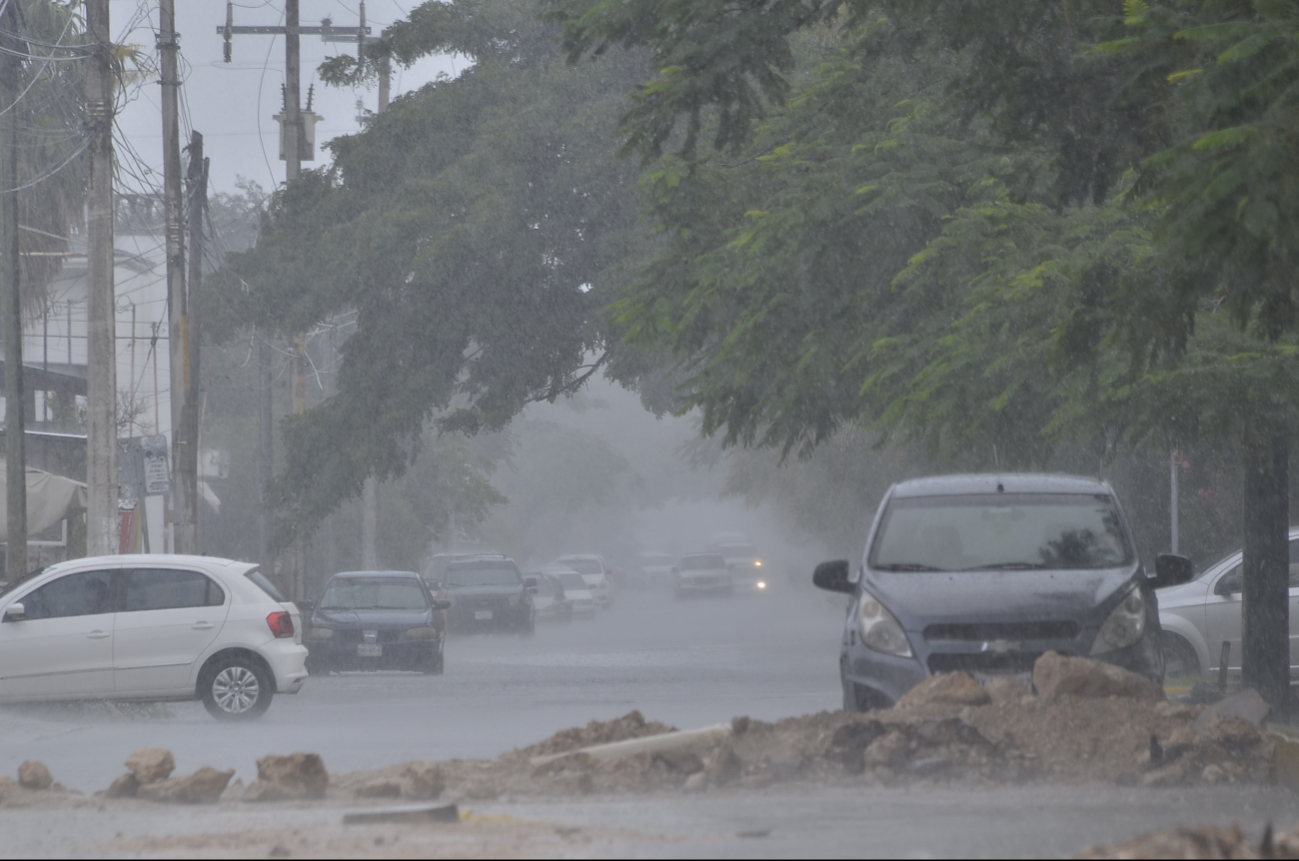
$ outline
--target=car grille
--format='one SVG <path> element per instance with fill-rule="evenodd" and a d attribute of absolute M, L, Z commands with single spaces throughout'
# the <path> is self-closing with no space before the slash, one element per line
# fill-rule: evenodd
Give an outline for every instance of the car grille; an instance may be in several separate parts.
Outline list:
<path fill-rule="evenodd" d="M 506 609 L 509 605 L 508 598 L 504 597 L 482 597 L 480 598 L 471 598 L 457 599 L 455 603 L 455 608 L 464 611 L 482 609 Z"/>
<path fill-rule="evenodd" d="M 976 654 L 934 654 L 929 657 L 928 664 L 931 673 L 960 672 L 994 674 L 998 675 L 1031 672 L 1034 664 L 1040 653 L 1030 652 L 1016 652 L 1003 654 L 980 653 Z"/>
<path fill-rule="evenodd" d="M 928 626 L 924 631 L 926 642 L 973 642 L 1003 640 L 1014 641 L 1071 640 L 1079 635 L 1079 626 L 1073 621 L 1049 621 L 1043 622 L 978 623 L 968 624 L 937 624 Z"/>

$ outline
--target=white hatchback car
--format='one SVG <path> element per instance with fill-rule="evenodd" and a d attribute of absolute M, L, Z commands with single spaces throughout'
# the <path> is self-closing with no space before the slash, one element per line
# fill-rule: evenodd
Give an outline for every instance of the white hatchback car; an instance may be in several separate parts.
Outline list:
<path fill-rule="evenodd" d="M 716 553 L 704 553 L 683 556 L 674 570 L 674 586 L 675 596 L 679 599 L 692 594 L 709 593 L 731 595 L 733 590 L 731 573 L 724 557 Z"/>
<path fill-rule="evenodd" d="M 250 719 L 265 713 L 275 693 L 297 693 L 307 676 L 299 612 L 252 563 L 184 555 L 121 555 L 84 558 L 58 564 L 10 583 L 0 591 L 0 703 L 106 699 L 144 701 L 199 699 L 217 719 Z"/>
<path fill-rule="evenodd" d="M 1187 583 L 1158 591 L 1160 622 L 1163 633 L 1166 670 L 1169 675 L 1197 675 L 1219 667 L 1223 642 L 1229 643 L 1228 670 L 1234 674 L 1240 672 L 1242 617 L 1242 551 L 1237 551 L 1209 566 Z M 1299 527 L 1289 532 L 1289 612 L 1291 681 L 1299 681 Z"/>

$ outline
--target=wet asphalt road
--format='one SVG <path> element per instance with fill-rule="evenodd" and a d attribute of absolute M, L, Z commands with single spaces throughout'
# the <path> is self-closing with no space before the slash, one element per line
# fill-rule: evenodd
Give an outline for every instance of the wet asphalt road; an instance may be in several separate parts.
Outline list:
<path fill-rule="evenodd" d="M 257 757 L 296 751 L 319 752 L 333 773 L 372 768 L 408 760 L 493 757 L 512 748 L 535 743 L 561 729 L 640 710 L 646 717 L 686 728 L 718 723 L 741 713 L 767 720 L 838 707 L 837 646 L 841 614 L 830 597 L 787 585 L 759 597 L 674 601 L 664 592 L 625 592 L 593 621 L 538 626 L 536 637 L 459 636 L 447 644 L 446 676 L 432 677 L 401 673 L 353 673 L 311 678 L 297 696 L 279 696 L 263 719 L 249 724 L 223 724 L 210 718 L 199 703 L 175 703 L 157 707 L 153 717 L 120 714 L 106 705 L 0 708 L 0 774 L 13 775 L 24 759 L 42 760 L 63 785 L 88 792 L 102 789 L 123 772 L 122 761 L 139 746 L 171 748 L 181 774 L 205 766 L 234 769 L 246 783 L 255 777 Z"/>

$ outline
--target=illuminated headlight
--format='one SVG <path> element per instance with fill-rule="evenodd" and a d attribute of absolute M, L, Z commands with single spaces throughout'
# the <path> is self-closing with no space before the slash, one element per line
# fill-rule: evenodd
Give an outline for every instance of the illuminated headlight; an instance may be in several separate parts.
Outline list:
<path fill-rule="evenodd" d="M 762 562 L 759 560 L 755 560 L 754 564 L 756 568 L 757 567 L 762 567 Z"/>
<path fill-rule="evenodd" d="M 762 590 L 766 588 L 766 583 L 762 581 L 759 581 L 756 585 L 756 587 L 760 590 Z"/>
<path fill-rule="evenodd" d="M 406 635 L 406 640 L 434 640 L 438 638 L 439 634 L 439 629 L 432 627 L 420 627 L 407 630 Z"/>
<path fill-rule="evenodd" d="M 1091 651 L 1092 655 L 1103 654 L 1133 645 L 1143 636 L 1146 622 L 1146 607 L 1144 597 L 1139 587 L 1134 587 L 1110 614 L 1103 624 L 1095 640 Z"/>
<path fill-rule="evenodd" d="M 902 627 L 895 617 L 878 601 L 868 595 L 863 595 L 858 611 L 860 636 L 863 644 L 875 651 L 899 657 L 912 657 L 913 653 Z"/>
<path fill-rule="evenodd" d="M 335 630 L 326 628 L 312 628 L 307 631 L 305 638 L 308 640 L 326 640 L 335 637 Z"/>

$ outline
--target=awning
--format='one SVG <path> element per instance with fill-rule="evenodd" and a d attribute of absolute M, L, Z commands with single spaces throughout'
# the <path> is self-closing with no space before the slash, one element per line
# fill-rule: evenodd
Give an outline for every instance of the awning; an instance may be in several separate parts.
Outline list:
<path fill-rule="evenodd" d="M 86 484 L 34 468 L 26 469 L 27 525 L 29 535 L 37 534 L 76 514 L 83 512 L 86 507 Z M 0 542 L 7 541 L 7 473 L 4 460 L 0 459 Z"/>

